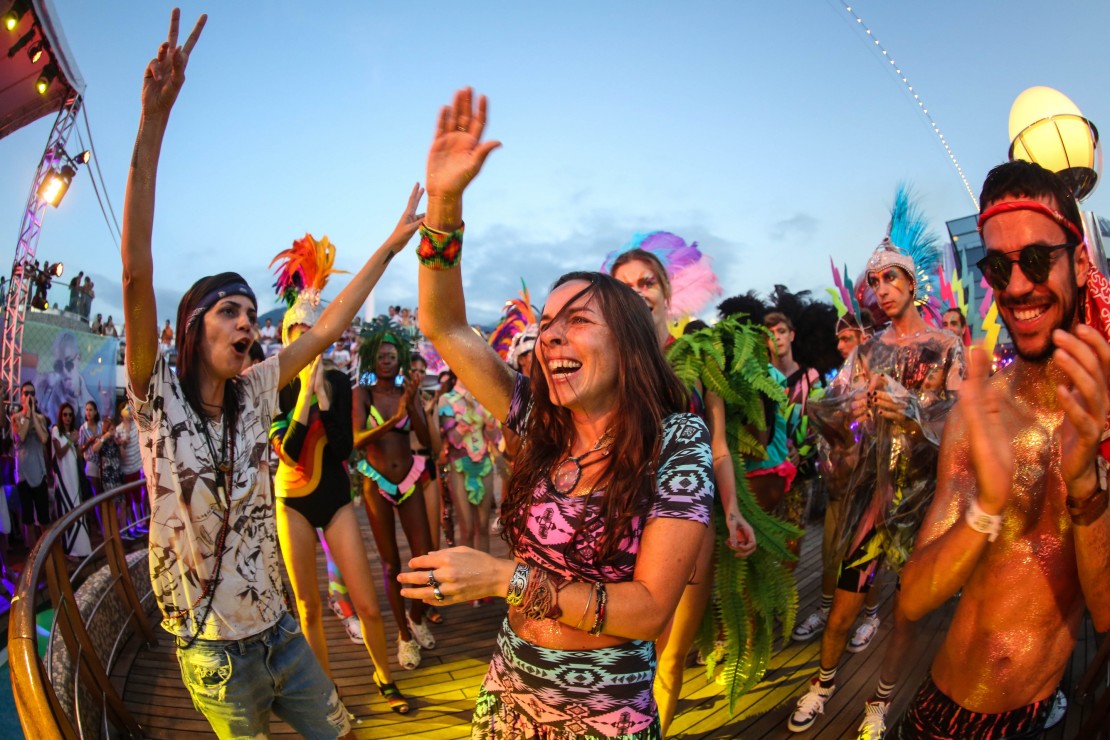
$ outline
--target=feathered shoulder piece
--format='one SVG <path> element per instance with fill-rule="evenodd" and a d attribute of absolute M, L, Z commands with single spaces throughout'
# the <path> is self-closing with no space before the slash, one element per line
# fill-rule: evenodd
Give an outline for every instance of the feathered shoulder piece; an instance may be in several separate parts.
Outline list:
<path fill-rule="evenodd" d="M 522 278 L 519 297 L 508 300 L 502 310 L 500 321 L 489 336 L 489 343 L 502 358 L 512 364 L 511 358 L 514 348 L 519 350 L 521 343 L 530 337 L 533 345 L 538 331 L 538 323 L 535 310 L 531 303 L 529 290 Z"/>
<path fill-rule="evenodd" d="M 687 243 L 678 235 L 663 230 L 635 234 L 629 242 L 619 249 L 608 254 L 601 270 L 611 274 L 613 264 L 620 255 L 632 249 L 642 249 L 656 256 L 666 269 L 671 286 L 671 300 L 668 318 L 674 320 L 684 316 L 695 316 L 723 293 L 708 256 L 701 251 L 696 242 Z"/>
<path fill-rule="evenodd" d="M 310 233 L 301 239 L 295 240 L 290 248 L 278 253 L 271 262 L 270 268 L 277 264 L 275 271 L 276 281 L 274 285 L 277 295 L 290 306 L 282 323 L 287 327 L 299 324 L 310 326 L 314 325 L 318 317 L 321 292 L 333 274 L 347 272 L 333 268 L 337 250 L 325 235 L 318 242 Z"/>

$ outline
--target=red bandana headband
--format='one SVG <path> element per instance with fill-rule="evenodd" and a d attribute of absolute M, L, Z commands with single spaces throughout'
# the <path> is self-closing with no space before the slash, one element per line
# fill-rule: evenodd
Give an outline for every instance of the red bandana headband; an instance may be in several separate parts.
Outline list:
<path fill-rule="evenodd" d="M 999 214 L 1025 210 L 1037 212 L 1051 219 L 1075 238 L 1078 243 L 1082 243 L 1084 239 L 1083 233 L 1073 223 L 1069 221 L 1058 211 L 1041 202 L 1033 200 L 1014 200 L 997 203 L 981 212 L 976 226 L 981 234 L 985 222 Z"/>

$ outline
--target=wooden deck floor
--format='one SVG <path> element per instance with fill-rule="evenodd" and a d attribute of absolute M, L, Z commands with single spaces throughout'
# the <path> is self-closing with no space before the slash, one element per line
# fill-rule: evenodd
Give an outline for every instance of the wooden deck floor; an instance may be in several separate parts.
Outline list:
<path fill-rule="evenodd" d="M 435 630 L 438 648 L 424 652 L 423 664 L 414 672 L 401 671 L 394 661 L 394 677 L 403 692 L 415 702 L 414 711 L 406 717 L 391 713 L 372 683 L 369 659 L 363 647 L 350 642 L 340 622 L 329 614 L 324 617 L 333 673 L 350 710 L 359 718 L 355 730 L 359 738 L 426 738 L 434 740 L 469 737 L 469 723 L 474 703 L 505 609 L 503 602 L 475 607 L 457 604 L 444 610 L 445 623 Z M 870 649 L 858 655 L 847 655 L 841 667 L 838 688 L 816 728 L 798 737 L 786 731 L 786 720 L 794 702 L 817 667 L 819 639 L 806 644 L 789 643 L 779 649 L 763 682 L 739 703 L 736 715 L 731 717 L 719 686 L 705 678 L 705 670 L 690 663 L 671 738 L 819 738 L 823 740 L 855 737 L 864 702 L 875 689 L 883 649 L 890 636 L 891 582 L 883 584 L 882 626 Z M 157 647 L 134 646 L 118 667 L 114 679 L 123 690 L 126 702 L 151 738 L 213 737 L 204 718 L 195 711 L 182 684 L 170 639 L 161 640 Z M 1063 683 L 1072 701 L 1065 721 L 1045 735 L 1053 740 L 1075 738 L 1089 708 L 1070 696 L 1098 647 L 1088 619 Z M 921 622 L 921 648 L 894 701 L 892 717 L 900 714 L 924 676 L 943 635 L 951 612 L 951 604 Z M 819 601 L 820 528 L 812 528 L 804 542 L 798 574 L 801 617 L 809 613 Z M 369 552 L 375 552 L 363 511 L 359 511 Z M 293 731 L 275 719 L 272 734 L 291 736 Z M 382 598 L 389 634 L 395 635 L 394 623 Z M 321 584 L 327 584 L 322 555 L 319 562 Z M 376 555 L 371 558 L 380 577 Z"/>

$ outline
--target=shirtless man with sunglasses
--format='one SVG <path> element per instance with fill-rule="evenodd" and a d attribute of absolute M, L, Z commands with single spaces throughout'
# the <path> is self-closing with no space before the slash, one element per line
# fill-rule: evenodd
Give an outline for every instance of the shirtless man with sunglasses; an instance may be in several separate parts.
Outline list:
<path fill-rule="evenodd" d="M 919 619 L 963 590 L 946 638 L 909 710 L 889 732 L 889 738 L 1034 738 L 1062 714 L 1057 690 L 1087 608 L 1097 631 L 1110 630 L 1110 518 L 1107 514 L 1105 460 L 1098 454 L 1107 420 L 1110 348 L 1104 336 L 1110 305 L 1110 284 L 1090 266 L 1077 205 L 1064 183 L 1052 173 L 1027 162 L 1010 162 L 992 170 L 983 187 L 979 225 L 988 256 L 978 264 L 992 288 L 1019 359 L 988 379 L 989 358 L 978 349 L 958 405 L 949 418 L 941 444 L 937 491 L 902 579 L 901 605 L 909 619 Z"/>

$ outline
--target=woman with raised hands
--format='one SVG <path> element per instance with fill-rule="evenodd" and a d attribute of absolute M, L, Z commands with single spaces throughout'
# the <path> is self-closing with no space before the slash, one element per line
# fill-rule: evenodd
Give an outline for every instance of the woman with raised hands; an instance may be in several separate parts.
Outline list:
<path fill-rule="evenodd" d="M 655 640 L 669 621 L 693 569 L 713 500 L 713 473 L 708 431 L 702 421 L 688 412 L 685 390 L 664 359 L 643 299 L 604 273 L 570 273 L 557 280 L 542 314 L 531 380 L 514 372 L 466 323 L 460 267 L 463 192 L 498 142 L 482 142 L 487 103 L 466 88 L 442 111 L 427 165 L 429 204 L 419 250 L 420 328 L 482 405 L 524 438 L 500 515 L 513 559 L 502 559 L 465 547 L 442 550 L 410 560 L 412 571 L 401 575 L 405 596 L 436 604 L 465 602 L 492 596 L 506 598 L 510 608 L 479 696 L 472 726 L 472 737 L 660 737 L 659 719 L 652 693 Z M 572 666 L 589 682 L 562 681 L 562 671 Z"/>
<path fill-rule="evenodd" d="M 176 374 L 159 351 L 153 274 L 152 239 L 157 163 L 170 112 L 183 84 L 186 65 L 207 19 L 202 15 L 183 46 L 178 44 L 179 10 L 173 10 L 168 37 L 146 69 L 142 89 L 141 121 L 127 182 L 122 246 L 128 392 L 139 431 L 151 505 L 150 553 L 153 590 L 167 631 L 174 635 L 183 679 L 195 704 L 221 738 L 267 735 L 271 710 L 307 738 L 332 738 L 350 735 L 350 722 L 338 695 L 285 606 L 267 452 L 267 434 L 278 404 L 278 390 L 342 334 L 392 257 L 404 247 L 419 223 L 414 197 L 393 232 L 312 326 L 280 353 L 241 373 L 252 341 L 257 305 L 254 294 L 242 277 L 230 271 L 199 279 L 186 293 L 177 309 Z"/>

